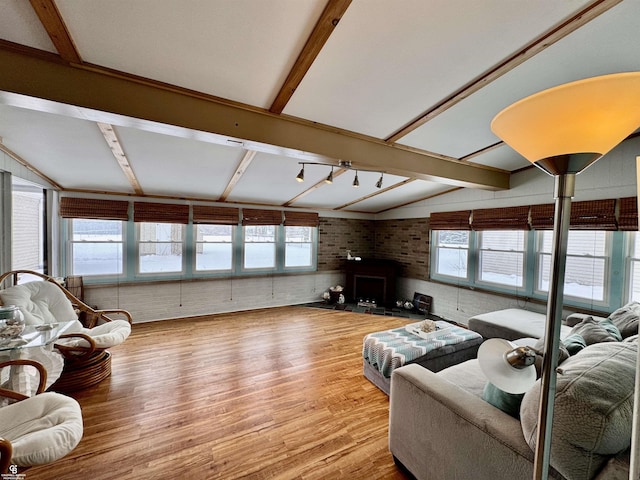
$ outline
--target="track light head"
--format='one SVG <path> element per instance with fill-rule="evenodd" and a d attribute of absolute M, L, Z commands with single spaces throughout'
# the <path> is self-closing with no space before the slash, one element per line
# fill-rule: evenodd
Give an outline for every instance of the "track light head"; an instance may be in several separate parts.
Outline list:
<path fill-rule="evenodd" d="M 381 172 L 381 176 L 380 178 L 376 184 L 376 188 L 381 188 L 383 184 L 383 175 Z"/>
<path fill-rule="evenodd" d="M 300 182 L 304 182 L 304 163 L 299 173 L 296 178 L 297 181 Z"/>
<path fill-rule="evenodd" d="M 360 184 L 359 182 L 357 170 L 353 181 L 352 187 L 353 186 L 354 188 L 358 188 Z"/>
<path fill-rule="evenodd" d="M 326 183 L 328 184 L 332 184 L 333 182 L 333 168 L 332 166 L 331 171 L 325 180 Z"/>

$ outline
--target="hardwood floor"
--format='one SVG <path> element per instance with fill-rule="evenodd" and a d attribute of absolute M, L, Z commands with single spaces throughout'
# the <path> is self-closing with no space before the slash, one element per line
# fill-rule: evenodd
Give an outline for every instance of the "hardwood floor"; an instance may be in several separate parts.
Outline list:
<path fill-rule="evenodd" d="M 388 397 L 362 376 L 362 341 L 365 334 L 405 325 L 406 319 L 301 307 L 284 307 L 206 317 L 134 324 L 132 334 L 124 344 L 112 349 L 112 375 L 100 384 L 72 395 L 82 406 L 85 427 L 82 441 L 70 455 L 51 465 L 26 470 L 27 480 L 76 479 L 90 480 L 159 479 L 407 479 L 395 465 L 387 447 L 388 421 Z"/>

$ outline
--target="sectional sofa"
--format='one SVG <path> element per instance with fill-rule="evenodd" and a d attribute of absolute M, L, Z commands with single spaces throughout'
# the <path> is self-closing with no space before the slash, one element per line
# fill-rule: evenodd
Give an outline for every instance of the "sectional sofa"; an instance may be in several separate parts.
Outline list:
<path fill-rule="evenodd" d="M 408 365 L 395 370 L 391 378 L 389 448 L 396 462 L 420 480 L 441 479 L 507 480 L 532 478 L 540 385 L 540 380 L 527 392 L 517 398 L 517 409 L 509 411 L 503 404 L 487 401 L 487 382 L 476 360 L 470 360 L 435 373 L 417 365 Z M 567 343 L 576 342 L 580 347 L 558 366 L 552 441 L 550 478 L 574 480 L 607 480 L 628 479 L 638 331 L 640 304 L 635 303 L 624 307 L 605 320 L 588 317 L 571 317 L 565 337 Z M 616 325 L 619 336 L 601 331 L 611 324 Z"/>

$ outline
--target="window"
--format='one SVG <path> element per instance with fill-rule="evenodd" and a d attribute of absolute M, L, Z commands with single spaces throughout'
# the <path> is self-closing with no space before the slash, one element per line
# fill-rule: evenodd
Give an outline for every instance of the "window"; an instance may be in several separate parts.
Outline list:
<path fill-rule="evenodd" d="M 196 271 L 228 271 L 233 269 L 233 233 L 234 227 L 230 225 L 220 225 L 199 224 L 194 225 L 196 237 Z"/>
<path fill-rule="evenodd" d="M 24 269 L 45 273 L 45 197 L 43 188 L 25 180 L 12 176 L 12 222 L 11 257 L 13 270 Z"/>
<path fill-rule="evenodd" d="M 183 224 L 163 223 L 141 222 L 137 223 L 138 233 L 138 271 L 143 274 L 154 273 L 183 272 L 183 248 L 184 228 Z"/>
<path fill-rule="evenodd" d="M 285 268 L 290 267 L 309 267 L 313 265 L 313 227 L 301 226 L 285 226 Z"/>
<path fill-rule="evenodd" d="M 276 264 L 276 225 L 257 225 L 255 226 L 243 226 L 244 236 L 244 258 L 243 265 L 245 269 L 275 268 Z"/>
<path fill-rule="evenodd" d="M 610 233 L 605 231 L 577 230 L 570 230 L 568 238 L 564 293 L 568 296 L 600 302 L 605 302 L 605 290 L 607 286 L 610 251 Z M 553 235 L 553 231 L 543 231 L 538 233 L 538 274 L 537 289 L 548 293 L 551 264 L 551 255 Z"/>
<path fill-rule="evenodd" d="M 70 270 L 72 275 L 119 275 L 123 273 L 123 240 L 124 222 L 115 220 L 79 219 L 70 219 Z"/>
<path fill-rule="evenodd" d="M 525 244 L 526 232 L 519 230 L 507 230 L 493 231 L 488 230 L 479 232 L 479 247 L 478 280 L 484 282 L 517 287 L 524 287 L 524 274 Z"/>
<path fill-rule="evenodd" d="M 640 301 L 640 235 L 636 232 L 629 232 L 628 251 L 629 249 L 628 258 L 628 301 Z"/>
<path fill-rule="evenodd" d="M 445 230 L 435 231 L 435 252 L 436 256 L 435 267 L 435 273 L 446 276 L 461 278 L 467 278 L 468 274 L 467 270 L 469 251 L 469 231 Z"/>

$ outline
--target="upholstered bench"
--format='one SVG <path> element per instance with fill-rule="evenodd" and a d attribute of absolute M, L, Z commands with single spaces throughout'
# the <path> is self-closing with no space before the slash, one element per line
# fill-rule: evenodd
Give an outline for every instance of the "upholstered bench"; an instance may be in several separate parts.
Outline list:
<path fill-rule="evenodd" d="M 449 329 L 447 334 L 433 339 L 424 339 L 412 333 L 404 327 L 369 334 L 365 336 L 363 343 L 363 373 L 366 378 L 388 395 L 390 391 L 390 378 L 393 370 L 407 364 L 416 363 L 434 372 L 476 357 L 479 346 L 483 340 L 482 336 L 475 332 L 443 321 L 436 321 L 437 327 Z"/>

